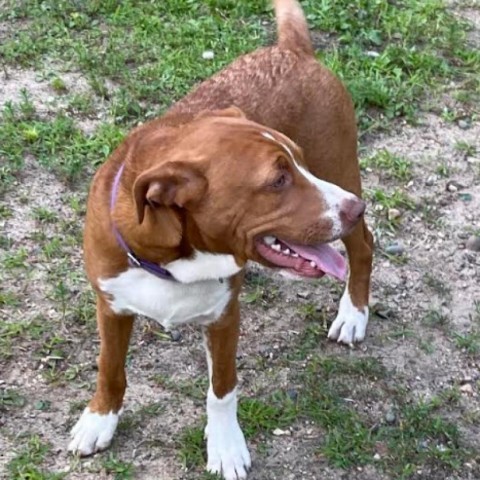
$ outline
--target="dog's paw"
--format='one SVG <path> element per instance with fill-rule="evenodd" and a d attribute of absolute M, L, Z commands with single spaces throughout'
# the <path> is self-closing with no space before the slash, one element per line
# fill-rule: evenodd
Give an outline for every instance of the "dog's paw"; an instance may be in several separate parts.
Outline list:
<path fill-rule="evenodd" d="M 118 423 L 119 414 L 111 412 L 107 414 L 101 414 L 93 412 L 87 407 L 71 431 L 71 440 L 68 447 L 69 452 L 82 456 L 87 456 L 108 448 L 111 442 Z"/>
<path fill-rule="evenodd" d="M 208 472 L 221 475 L 226 480 L 238 480 L 247 478 L 247 472 L 251 465 L 251 460 L 250 456 L 243 433 L 237 421 L 233 423 L 227 422 L 222 424 L 216 422 L 207 425 L 205 432 L 207 439 L 207 447 L 208 459 L 207 468 Z"/>
<path fill-rule="evenodd" d="M 366 306 L 361 309 L 359 309 L 353 305 L 347 289 L 344 293 L 340 302 L 338 315 L 330 327 L 328 334 L 328 338 L 332 340 L 336 340 L 340 343 L 344 343 L 350 345 L 356 342 L 360 342 L 364 340 L 368 321 L 368 307 Z"/>

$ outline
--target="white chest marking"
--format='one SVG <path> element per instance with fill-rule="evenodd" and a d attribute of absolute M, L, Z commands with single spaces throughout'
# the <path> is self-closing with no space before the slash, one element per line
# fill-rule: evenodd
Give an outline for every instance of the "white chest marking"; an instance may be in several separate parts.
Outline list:
<path fill-rule="evenodd" d="M 110 304 L 113 311 L 118 314 L 141 314 L 158 321 L 164 328 L 168 329 L 175 325 L 186 323 L 194 323 L 207 324 L 216 320 L 221 316 L 231 297 L 229 282 L 225 279 L 241 270 L 232 256 L 197 252 L 191 259 L 180 259 L 165 266 L 179 282 L 165 280 L 157 277 L 139 268 L 130 268 L 116 277 L 105 279 L 99 279 L 99 285 L 102 291 L 110 296 Z"/>

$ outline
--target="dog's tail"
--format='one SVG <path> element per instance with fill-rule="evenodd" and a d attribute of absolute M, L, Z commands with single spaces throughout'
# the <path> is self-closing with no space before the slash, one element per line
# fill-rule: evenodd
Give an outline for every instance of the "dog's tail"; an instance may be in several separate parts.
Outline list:
<path fill-rule="evenodd" d="M 313 55 L 314 51 L 311 40 L 305 16 L 301 6 L 297 0 L 273 0 L 276 16 L 278 36 L 278 45 L 282 48 L 294 51 L 299 51 L 304 53 Z"/>

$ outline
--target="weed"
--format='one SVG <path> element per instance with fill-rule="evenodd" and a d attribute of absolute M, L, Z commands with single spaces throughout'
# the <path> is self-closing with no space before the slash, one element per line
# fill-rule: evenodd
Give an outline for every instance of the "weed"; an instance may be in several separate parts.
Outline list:
<path fill-rule="evenodd" d="M 238 417 L 244 433 L 248 439 L 261 433 L 270 433 L 277 428 L 285 427 L 291 424 L 296 416 L 296 406 L 286 395 L 282 395 L 278 393 L 266 401 L 252 398 L 244 398 L 239 402 Z"/>
<path fill-rule="evenodd" d="M 367 166 L 379 169 L 389 178 L 405 181 L 410 180 L 412 176 L 412 165 L 410 161 L 402 157 L 393 154 L 387 150 L 384 149 L 377 152 L 373 155 L 361 161 L 361 166 L 365 167 Z"/>
<path fill-rule="evenodd" d="M 40 466 L 49 450 L 49 446 L 41 441 L 39 437 L 34 435 L 29 438 L 25 448 L 18 453 L 8 464 L 7 467 L 11 480 L 59 480 L 65 477 L 65 474 L 58 473 L 54 473 L 43 470 Z"/>
<path fill-rule="evenodd" d="M 102 461 L 102 465 L 105 470 L 107 474 L 113 474 L 114 480 L 129 480 L 134 478 L 134 467 L 132 463 L 126 462 L 116 458 L 114 454 L 110 452 L 107 458 Z"/>
<path fill-rule="evenodd" d="M 25 397 L 16 390 L 12 390 L 0 389 L 0 411 L 4 411 L 13 408 L 20 408 L 24 406 L 26 402 Z"/>
<path fill-rule="evenodd" d="M 450 324 L 450 320 L 448 316 L 439 311 L 434 309 L 430 309 L 430 310 L 426 312 L 423 318 L 423 323 L 431 327 L 443 329 L 448 328 L 449 324 Z"/>
<path fill-rule="evenodd" d="M 183 430 L 177 441 L 177 446 L 181 460 L 185 468 L 191 469 L 190 468 L 204 464 L 206 457 L 204 435 L 204 427 L 189 427 Z"/>
<path fill-rule="evenodd" d="M 25 248 L 22 247 L 17 250 L 18 251 L 8 252 L 4 254 L 1 260 L 4 268 L 10 270 L 10 269 L 27 268 L 26 260 L 28 259 L 28 253 Z"/>
<path fill-rule="evenodd" d="M 58 217 L 56 213 L 49 210 L 43 207 L 35 207 L 33 210 L 33 218 L 39 222 L 42 223 L 54 223 L 58 221 Z"/>
<path fill-rule="evenodd" d="M 464 350 L 468 354 L 474 356 L 480 354 L 480 330 L 475 329 L 471 331 L 464 334 L 454 333 L 454 337 L 457 348 Z"/>
<path fill-rule="evenodd" d="M 464 155 L 465 159 L 467 157 L 475 156 L 477 152 L 477 150 L 476 146 L 467 142 L 463 141 L 457 141 L 455 144 L 455 149 Z"/>

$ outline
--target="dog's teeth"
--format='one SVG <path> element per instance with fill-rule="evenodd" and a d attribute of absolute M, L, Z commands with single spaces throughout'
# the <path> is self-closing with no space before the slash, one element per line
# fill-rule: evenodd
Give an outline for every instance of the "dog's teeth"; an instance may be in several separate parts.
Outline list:
<path fill-rule="evenodd" d="M 314 261 L 310 261 L 310 266 L 313 268 L 317 268 L 317 266 L 315 262 Z"/>
<path fill-rule="evenodd" d="M 280 244 L 273 244 L 272 243 L 271 248 L 278 252 L 282 251 L 281 250 L 281 248 Z"/>
<path fill-rule="evenodd" d="M 297 258 L 300 256 L 295 252 L 292 252 L 291 255 L 292 257 Z"/>
<path fill-rule="evenodd" d="M 275 243 L 276 239 L 274 236 L 266 236 L 263 238 L 264 242 L 268 245 L 271 245 Z"/>
<path fill-rule="evenodd" d="M 290 255 L 291 251 L 290 253 L 290 249 L 286 248 L 287 249 L 283 250 L 283 254 L 288 255 Z"/>

